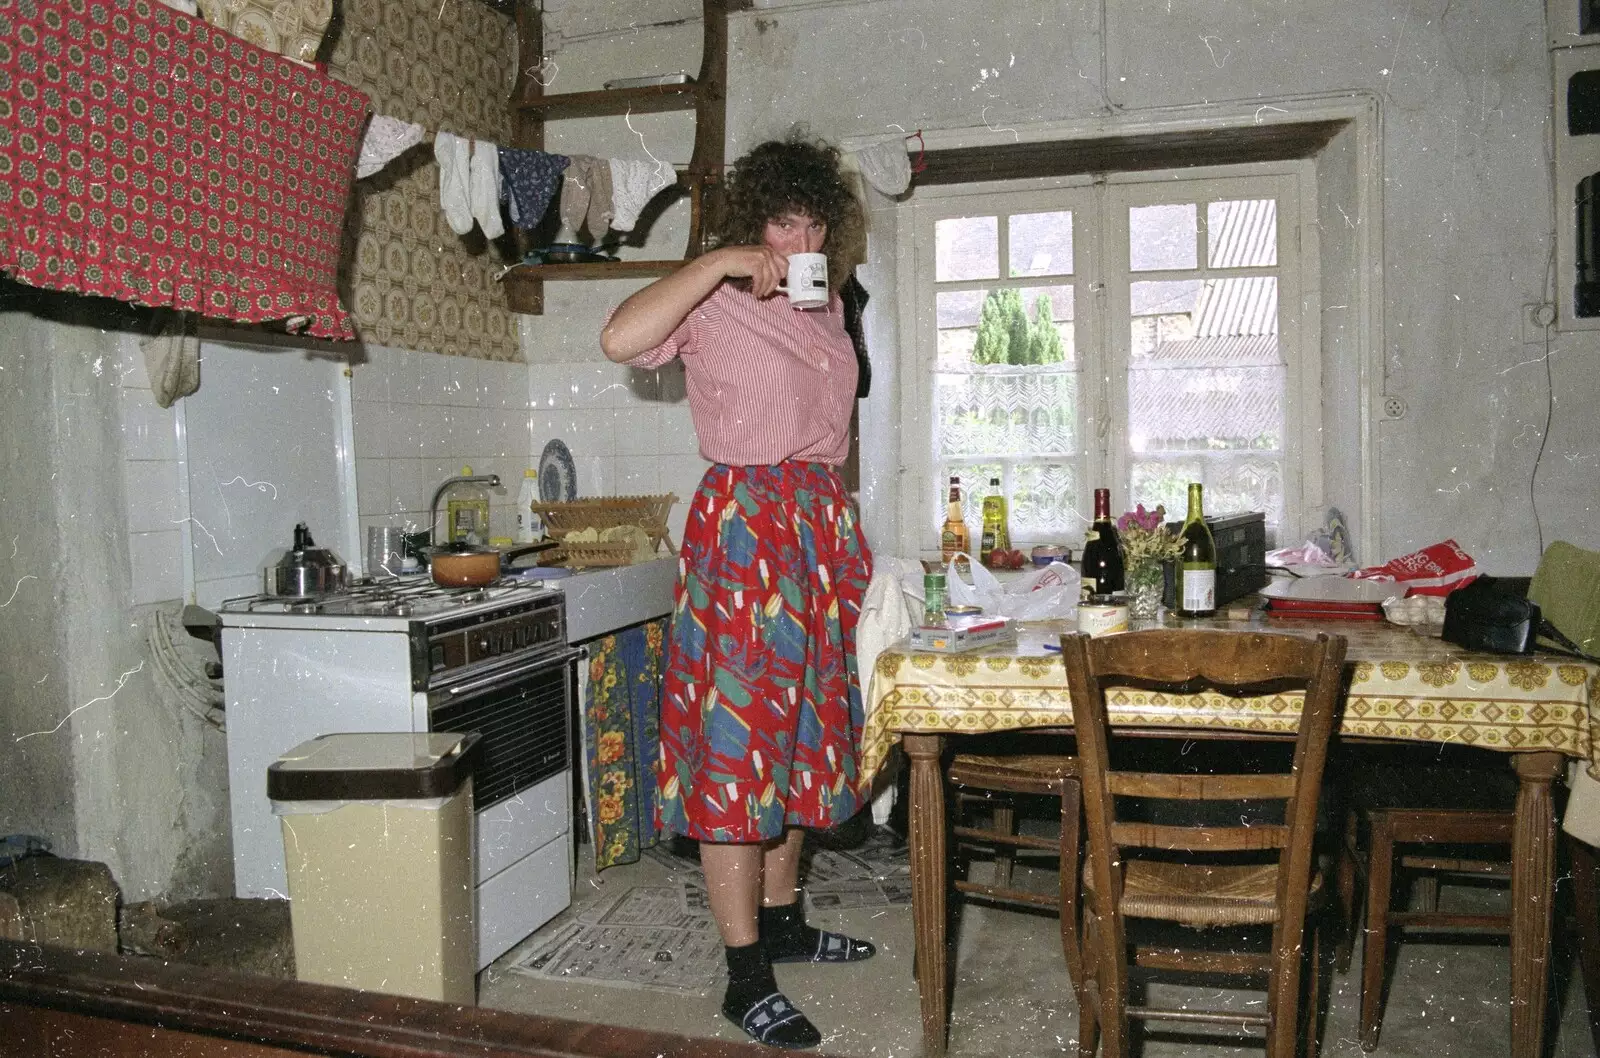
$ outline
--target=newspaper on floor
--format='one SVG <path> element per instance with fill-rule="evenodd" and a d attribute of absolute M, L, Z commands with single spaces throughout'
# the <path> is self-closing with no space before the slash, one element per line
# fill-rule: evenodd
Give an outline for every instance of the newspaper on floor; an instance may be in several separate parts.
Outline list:
<path fill-rule="evenodd" d="M 549 941 L 534 948 L 510 967 L 517 972 L 554 980 L 585 980 L 678 993 L 702 994 L 719 984 L 725 974 L 724 948 L 715 930 L 696 930 L 665 927 L 651 928 L 593 925 L 576 923 L 553 932 Z"/>
<path fill-rule="evenodd" d="M 710 930 L 716 928 L 708 907 L 692 905 L 685 900 L 684 886 L 636 886 L 623 893 L 615 900 L 585 918 L 593 924 L 614 927 L 670 928 L 690 930 Z"/>

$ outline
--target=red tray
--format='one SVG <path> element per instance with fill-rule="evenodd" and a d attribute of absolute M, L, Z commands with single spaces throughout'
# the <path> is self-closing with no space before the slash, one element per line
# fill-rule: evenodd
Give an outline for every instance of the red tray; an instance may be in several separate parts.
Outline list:
<path fill-rule="evenodd" d="M 1268 605 L 1267 612 L 1273 616 L 1286 619 L 1317 619 L 1377 621 L 1385 618 L 1380 608 L 1318 608 L 1307 605 L 1294 605 L 1282 606 L 1275 603 Z"/>

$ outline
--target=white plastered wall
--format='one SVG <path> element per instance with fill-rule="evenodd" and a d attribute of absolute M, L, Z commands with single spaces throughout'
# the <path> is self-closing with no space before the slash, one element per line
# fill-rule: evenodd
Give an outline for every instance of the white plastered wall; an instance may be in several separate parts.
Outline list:
<path fill-rule="evenodd" d="M 1360 137 L 1335 140 L 1317 164 L 1321 209 L 1324 351 L 1347 352 L 1366 340 L 1365 356 L 1344 356 L 1324 374 L 1328 496 L 1377 528 L 1361 559 L 1376 561 L 1452 536 L 1493 572 L 1528 573 L 1539 555 L 1530 484 L 1547 414 L 1546 348 L 1541 334 L 1525 334 L 1521 305 L 1548 299 L 1550 82 L 1542 5 L 1536 0 L 1459 6 L 1374 0 L 1336 7 L 1238 5 L 1221 0 L 1177 6 L 1108 0 L 1103 7 L 1020 0 L 973 4 L 924 0 L 766 0 L 730 20 L 728 156 L 801 121 L 833 141 L 860 142 L 920 128 L 949 135 L 992 136 L 1047 123 L 1124 122 L 1197 108 L 1275 112 L 1289 100 L 1344 97 L 1374 100 L 1371 149 L 1383 181 L 1369 192 L 1382 238 L 1366 247 L 1375 272 L 1357 276 L 1329 266 L 1374 235 L 1335 207 L 1358 196 Z M 592 80 L 697 67 L 699 5 L 689 0 L 611 3 L 551 6 L 547 47 L 565 72 Z M 1594 520 L 1600 427 L 1585 411 L 1600 388 L 1582 362 L 1596 350 L 1595 336 L 1557 333 L 1548 352 L 1556 402 L 1535 488 L 1543 537 L 1600 547 Z M 561 349 L 563 358 L 599 355 L 593 336 L 604 312 L 638 283 L 550 284 L 561 300 L 531 326 L 538 347 L 525 346 L 535 375 L 545 349 Z M 892 254 L 875 225 L 872 269 L 875 393 L 863 410 L 864 438 L 893 420 L 892 327 Z M 901 535 L 871 493 L 892 488 L 900 455 L 892 438 L 864 445 L 863 496 L 869 533 L 884 540 Z M 618 146 L 598 121 L 552 123 L 552 149 L 604 153 Z M 664 129 L 620 139 L 626 155 L 687 153 L 687 132 Z M 638 253 L 657 257 L 681 252 L 682 233 L 668 225 Z M 1340 496 L 1336 482 L 1363 479 L 1368 495 Z M 1401 397 L 1402 417 L 1383 419 L 1383 397 Z M 1381 301 L 1361 297 L 1381 277 Z M 1371 445 L 1363 468 L 1362 431 Z"/>

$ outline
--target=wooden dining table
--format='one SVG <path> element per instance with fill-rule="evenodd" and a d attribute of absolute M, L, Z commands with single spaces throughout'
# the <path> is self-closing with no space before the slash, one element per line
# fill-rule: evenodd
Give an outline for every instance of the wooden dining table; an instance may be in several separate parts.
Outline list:
<path fill-rule="evenodd" d="M 1308 634 L 1324 631 L 1347 637 L 1347 690 L 1339 731 L 1341 740 L 1454 743 L 1505 752 L 1519 779 L 1512 850 L 1511 1041 L 1512 1058 L 1539 1058 L 1543 1044 L 1554 888 L 1556 825 L 1551 788 L 1573 758 L 1600 763 L 1592 713 L 1600 701 L 1600 666 L 1557 655 L 1507 656 L 1466 651 L 1429 634 L 1380 621 L 1283 619 L 1243 610 L 1202 622 L 1161 619 L 1179 626 Z M 947 934 L 948 836 L 942 761 L 947 739 L 1029 729 L 1071 730 L 1072 708 L 1060 655 L 1048 648 L 1067 628 L 1063 622 L 1022 624 L 1016 643 L 953 654 L 913 651 L 903 643 L 880 653 L 871 676 L 861 758 L 863 776 L 874 777 L 899 743 L 909 760 L 909 824 L 917 971 L 925 1055 L 942 1055 L 947 1044 L 951 971 Z M 1295 732 L 1302 704 L 1298 693 L 1236 698 L 1210 692 L 1187 696 L 1116 687 L 1107 696 L 1113 728 L 1193 735 L 1281 737 Z"/>

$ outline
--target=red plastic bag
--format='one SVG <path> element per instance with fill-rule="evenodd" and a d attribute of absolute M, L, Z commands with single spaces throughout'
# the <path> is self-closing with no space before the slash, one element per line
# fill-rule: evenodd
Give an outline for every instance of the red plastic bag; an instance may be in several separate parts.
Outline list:
<path fill-rule="evenodd" d="M 1452 539 L 1431 545 L 1421 550 L 1391 560 L 1380 566 L 1368 567 L 1349 574 L 1351 578 L 1393 582 L 1406 587 L 1406 597 L 1417 595 L 1443 596 L 1473 581 L 1481 572 L 1472 558 Z"/>

